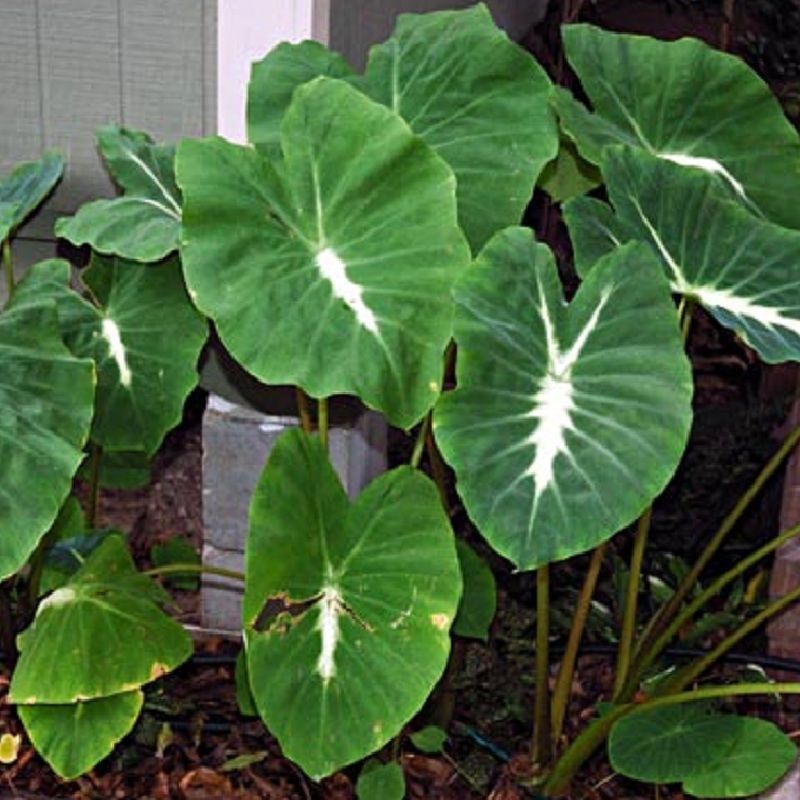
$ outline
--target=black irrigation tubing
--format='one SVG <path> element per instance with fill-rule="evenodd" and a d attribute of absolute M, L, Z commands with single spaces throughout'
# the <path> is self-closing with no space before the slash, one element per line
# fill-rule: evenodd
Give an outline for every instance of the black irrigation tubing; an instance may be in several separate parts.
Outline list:
<path fill-rule="evenodd" d="M 721 658 L 720 661 L 733 664 L 756 664 L 766 669 L 782 670 L 796 673 L 800 676 L 800 660 L 734 652 L 730 652 Z M 198 666 L 226 666 L 235 665 L 236 655 L 212 654 L 197 654 L 190 659 L 191 663 Z M 696 658 L 706 656 L 708 651 L 697 648 L 672 647 L 665 650 L 664 655 L 677 658 Z M 580 649 L 581 655 L 611 655 L 616 653 L 617 649 L 616 645 L 610 644 L 585 644 Z M 563 654 L 564 646 L 556 646 L 552 648 L 554 654 Z"/>

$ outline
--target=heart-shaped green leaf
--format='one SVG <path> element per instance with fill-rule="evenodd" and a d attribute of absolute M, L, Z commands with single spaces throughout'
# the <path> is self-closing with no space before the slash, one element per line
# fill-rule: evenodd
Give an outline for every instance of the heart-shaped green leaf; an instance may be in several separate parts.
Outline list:
<path fill-rule="evenodd" d="M 656 783 L 683 782 L 685 791 L 696 796 L 717 798 L 750 796 L 770 786 L 786 772 L 796 756 L 796 747 L 774 724 L 758 719 L 710 713 L 707 704 L 691 703 L 637 711 L 622 718 L 613 726 L 609 740 L 609 756 L 614 769 L 625 776 Z"/>
<path fill-rule="evenodd" d="M 266 157 L 280 157 L 281 151 L 280 128 L 282 118 L 291 101 L 296 88 L 318 77 L 351 78 L 354 72 L 342 57 L 316 41 L 304 41 L 296 44 L 284 42 L 272 49 L 262 61 L 253 63 L 247 98 L 247 132 L 249 141 Z"/>
<path fill-rule="evenodd" d="M 577 142 L 584 155 L 598 164 L 603 147 L 614 144 L 632 145 L 666 161 L 715 176 L 732 196 L 784 226 L 800 227 L 800 204 L 786 199 L 800 196 L 800 138 L 765 83 L 738 58 L 715 50 L 700 41 L 688 38 L 670 43 L 647 37 L 613 33 L 585 24 L 564 27 L 563 37 L 566 54 L 595 110 L 593 115 L 563 92 L 554 95 L 562 125 Z"/>
<path fill-rule="evenodd" d="M 207 325 L 188 299 L 177 257 L 155 265 L 96 256 L 82 277 L 99 306 L 97 324 L 76 331 L 70 345 L 82 355 L 91 356 L 97 364 L 98 380 L 95 418 L 92 430 L 92 440 L 109 450 L 140 450 L 151 456 L 157 449 L 166 433 L 180 422 L 184 401 L 198 381 L 197 362 L 207 335 Z"/>
<path fill-rule="evenodd" d="M 393 470 L 371 483 L 352 507 L 319 441 L 293 429 L 277 440 L 257 488 L 251 508 L 251 528 L 246 551 L 246 586 L 243 611 L 251 689 L 258 711 L 286 754 L 316 779 L 381 748 L 422 705 L 444 669 L 449 651 L 449 629 L 456 612 L 461 586 L 453 535 L 432 481 L 408 466 Z"/>
<path fill-rule="evenodd" d="M 4 238 L 24 221 L 44 200 L 60 180 L 64 167 L 64 158 L 57 150 L 49 150 L 37 161 L 20 164 L 0 180 L 0 209 L 5 205 L 5 214 L 9 216 L 8 229 L 5 235 L 0 235 L 0 241 Z M 5 216 L 0 210 L 0 220 Z M 2 222 L 0 222 L 0 234 L 2 234 Z M 9 209 L 9 204 L 13 209 Z"/>
<path fill-rule="evenodd" d="M 653 255 L 643 245 L 624 247 L 593 268 L 571 303 L 565 307 L 557 271 L 547 246 L 535 244 L 530 230 L 515 227 L 496 235 L 456 287 L 457 390 L 442 397 L 435 414 L 435 432 L 445 457 L 455 470 L 459 492 L 471 517 L 494 548 L 525 570 L 593 548 L 632 521 L 662 489 L 674 471 L 685 446 L 691 419 L 691 373 L 683 351 L 669 288 Z M 648 308 L 644 321 L 640 309 Z"/>
<path fill-rule="evenodd" d="M 480 3 L 470 9 L 400 16 L 392 38 L 371 49 L 363 80 L 356 84 L 372 97 L 393 109 L 451 166 L 457 177 L 459 220 L 475 252 L 498 230 L 520 221 L 541 170 L 558 152 L 558 134 L 548 101 L 551 85 L 543 69 L 520 47 L 510 41 L 495 24 L 486 6 Z"/>
<path fill-rule="evenodd" d="M 35 705 L 19 706 L 18 713 L 28 734 L 37 751 L 62 779 L 71 780 L 87 772 L 110 753 L 114 747 L 133 727 L 143 706 L 143 694 L 140 689 L 107 697 L 72 704 L 56 705 Z"/>
<path fill-rule="evenodd" d="M 83 206 L 74 217 L 59 219 L 55 233 L 77 245 L 89 244 L 98 252 L 144 262 L 157 261 L 177 249 L 181 217 L 181 200 L 174 173 L 174 146 L 155 145 L 148 134 L 108 125 L 98 133 L 98 144 L 108 169 L 125 194 L 121 198 L 94 201 Z"/>
<path fill-rule="evenodd" d="M 673 291 L 685 295 L 702 305 L 723 325 L 734 330 L 769 363 L 800 359 L 800 283 L 797 279 L 800 256 L 800 233 L 759 219 L 725 197 L 708 177 L 697 171 L 687 171 L 637 150 L 614 148 L 607 151 L 603 160 L 603 170 L 620 225 L 614 225 L 617 237 L 625 234 L 649 242 L 660 257 Z"/>
<path fill-rule="evenodd" d="M 192 649 L 191 641 L 181 626 L 163 613 L 157 605 L 168 601 L 168 595 L 147 577 L 138 573 L 121 537 L 113 534 L 102 542 L 70 580 L 40 602 L 35 621 L 19 637 L 20 658 L 12 678 L 9 701 L 19 704 L 62 704 L 98 698 L 132 690 L 169 672 L 188 658 Z"/>
<path fill-rule="evenodd" d="M 178 151 L 178 176 L 185 198 L 182 254 L 187 283 L 199 308 L 214 320 L 224 344 L 246 369 L 268 384 L 298 384 L 315 398 L 338 393 L 356 394 L 399 426 L 408 427 L 423 415 L 439 394 L 442 353 L 451 333 L 453 280 L 469 260 L 468 248 L 457 226 L 454 177 L 448 167 L 392 113 L 341 81 L 321 77 L 297 90 L 280 128 L 284 160 L 269 162 L 251 148 L 234 146 L 219 139 L 183 142 Z"/>
<path fill-rule="evenodd" d="M 74 357 L 63 344 L 56 307 L 52 300 L 44 298 L 39 304 L 11 304 L 0 316 L 0 351 L 2 362 L 0 375 L 0 460 L 4 464 L 3 479 L 0 483 L 0 578 L 13 574 L 21 567 L 55 518 L 71 486 L 72 478 L 84 456 L 82 450 L 88 434 L 93 410 L 94 373 L 91 361 Z"/>

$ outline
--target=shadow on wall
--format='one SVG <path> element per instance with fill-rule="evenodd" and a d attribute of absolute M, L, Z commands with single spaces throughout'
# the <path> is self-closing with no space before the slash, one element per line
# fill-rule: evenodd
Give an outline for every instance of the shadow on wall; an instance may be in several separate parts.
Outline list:
<path fill-rule="evenodd" d="M 361 70 L 365 63 L 368 50 L 372 43 L 384 41 L 392 33 L 397 15 L 403 13 L 419 13 L 442 9 L 464 8 L 475 4 L 475 0 L 367 0 L 331 0 L 331 19 L 330 48 L 342 53 L 355 68 Z M 520 41 L 530 29 L 544 18 L 549 0 L 485 0 L 499 26 L 503 28 L 513 40 Z"/>

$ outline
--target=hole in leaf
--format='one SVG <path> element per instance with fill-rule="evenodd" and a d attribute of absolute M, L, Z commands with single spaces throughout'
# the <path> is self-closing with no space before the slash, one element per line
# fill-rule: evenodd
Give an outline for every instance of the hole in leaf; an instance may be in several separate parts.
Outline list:
<path fill-rule="evenodd" d="M 321 593 L 305 600 L 295 601 L 288 597 L 284 592 L 273 597 L 268 598 L 253 625 L 253 629 L 258 632 L 274 632 L 285 633 L 294 624 L 294 620 L 302 615 L 322 598 Z"/>

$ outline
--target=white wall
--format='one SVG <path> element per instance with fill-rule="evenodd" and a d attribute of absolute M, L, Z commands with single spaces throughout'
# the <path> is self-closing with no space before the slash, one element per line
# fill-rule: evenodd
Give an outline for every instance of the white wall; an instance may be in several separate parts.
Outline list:
<path fill-rule="evenodd" d="M 217 55 L 217 132 L 232 141 L 245 142 L 245 120 L 246 86 L 249 79 L 251 63 L 261 59 L 269 50 L 282 41 L 296 42 L 312 38 L 327 42 L 328 26 L 328 0 L 218 0 Z"/>

